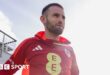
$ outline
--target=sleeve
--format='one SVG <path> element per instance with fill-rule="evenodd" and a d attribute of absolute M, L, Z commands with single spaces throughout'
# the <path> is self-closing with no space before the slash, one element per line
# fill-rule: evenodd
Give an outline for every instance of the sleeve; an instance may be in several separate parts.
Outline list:
<path fill-rule="evenodd" d="M 18 66 L 17 68 L 14 68 L 15 65 L 23 65 L 25 60 L 25 55 L 26 57 L 25 53 L 28 45 L 27 45 L 29 41 L 28 40 L 27 38 L 26 40 L 25 40 L 20 44 L 19 45 L 15 50 L 11 57 L 10 56 L 10 60 L 9 58 L 5 63 L 6 64 L 8 64 L 10 68 L 8 69 L 10 70 L 3 70 L 5 69 L 1 70 L 0 71 L 0 75 L 12 75 L 18 70 Z"/>
<path fill-rule="evenodd" d="M 75 54 L 73 50 L 74 49 L 71 49 L 72 57 L 72 62 L 71 71 L 71 75 L 79 75 L 79 71 L 76 59 Z"/>

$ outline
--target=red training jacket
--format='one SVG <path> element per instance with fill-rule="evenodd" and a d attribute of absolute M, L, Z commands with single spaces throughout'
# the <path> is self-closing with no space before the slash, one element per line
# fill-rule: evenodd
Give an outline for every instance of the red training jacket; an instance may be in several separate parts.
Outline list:
<path fill-rule="evenodd" d="M 8 70 L 0 70 L 0 75 L 12 75 L 20 68 L 16 67 L 18 68 L 14 67 L 17 65 L 22 65 L 26 64 L 29 65 L 27 70 L 26 66 L 23 70 L 22 75 L 79 75 L 78 69 L 74 53 L 72 47 L 69 46 L 70 42 L 66 39 L 64 37 L 60 37 L 58 41 L 50 40 L 52 39 L 47 39 L 45 36 L 45 32 L 43 31 L 40 32 L 35 35 L 35 37 L 29 38 L 23 41 L 16 49 L 14 53 L 10 58 L 5 64 L 9 64 L 10 65 L 10 69 Z"/>

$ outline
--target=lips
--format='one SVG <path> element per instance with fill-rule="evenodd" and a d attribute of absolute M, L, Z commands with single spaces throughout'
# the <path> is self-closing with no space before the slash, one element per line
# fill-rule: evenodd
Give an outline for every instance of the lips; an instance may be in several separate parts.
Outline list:
<path fill-rule="evenodd" d="M 60 25 L 57 25 L 56 28 L 58 28 L 62 29 L 64 28 Z"/>

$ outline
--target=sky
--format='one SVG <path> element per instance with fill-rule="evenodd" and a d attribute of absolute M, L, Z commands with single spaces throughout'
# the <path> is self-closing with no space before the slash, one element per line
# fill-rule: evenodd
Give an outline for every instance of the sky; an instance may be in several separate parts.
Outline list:
<path fill-rule="evenodd" d="M 78 66 L 80 71 L 80 75 L 110 75 L 110 33 L 110 8 L 109 1 L 107 0 L 0 0 L 0 12 L 2 12 L 9 20 L 11 24 L 11 25 L 6 26 L 6 27 L 11 29 L 11 32 L 15 34 L 18 40 L 18 42 L 20 42 L 24 39 L 29 37 L 34 36 L 34 34 L 40 30 L 43 30 L 43 26 L 39 19 L 43 7 L 49 3 L 53 2 L 57 2 L 63 5 L 65 9 L 66 19 L 66 25 L 64 33 L 62 35 L 69 39 L 72 43 L 73 48 L 76 55 Z M 17 72 L 16 75 L 19 75 L 20 73 L 21 72 Z M 0 27 L 1 29 L 1 25 Z"/>
<path fill-rule="evenodd" d="M 11 27 L 12 23 L 11 22 L 8 18 L 9 17 L 5 16 L 5 15 L 1 10 L 0 13 L 0 30 L 4 31 L 6 33 L 11 35 L 9 36 L 13 36 L 12 37 L 17 39 L 14 33 L 12 32 Z"/>

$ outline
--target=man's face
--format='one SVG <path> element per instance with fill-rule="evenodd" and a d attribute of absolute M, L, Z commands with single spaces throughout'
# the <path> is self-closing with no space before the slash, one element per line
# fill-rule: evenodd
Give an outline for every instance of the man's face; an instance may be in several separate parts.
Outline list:
<path fill-rule="evenodd" d="M 46 13 L 46 21 L 45 26 L 48 31 L 56 35 L 58 35 L 62 34 L 65 24 L 65 18 L 63 9 L 57 6 L 53 6 L 49 8 Z"/>

